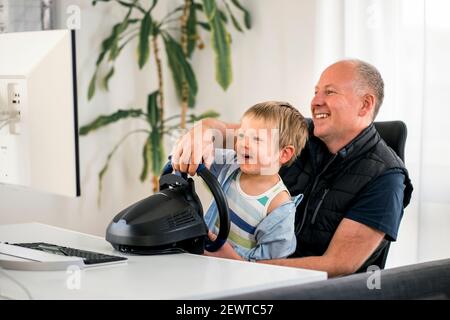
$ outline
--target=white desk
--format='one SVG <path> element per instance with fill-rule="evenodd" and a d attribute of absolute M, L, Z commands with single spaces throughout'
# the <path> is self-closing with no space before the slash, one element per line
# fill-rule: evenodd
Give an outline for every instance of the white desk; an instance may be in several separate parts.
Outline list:
<path fill-rule="evenodd" d="M 268 289 L 317 281 L 326 279 L 328 275 L 324 272 L 253 263 L 188 254 L 176 254 L 172 255 L 142 256 L 127 255 L 128 264 L 92 268 L 79 271 L 79 289 L 73 286 L 73 272 L 57 271 L 24 271 L 0 270 L 0 291 L 2 295 L 20 299 L 28 299 L 25 291 L 3 274 L 5 272 L 26 288 L 34 299 L 202 299 L 221 298 L 240 293 L 247 293 L 261 289 Z M 37 223 L 0 225 L 0 241 L 15 242 L 46 242 L 109 254 L 121 255 L 103 238 Z"/>

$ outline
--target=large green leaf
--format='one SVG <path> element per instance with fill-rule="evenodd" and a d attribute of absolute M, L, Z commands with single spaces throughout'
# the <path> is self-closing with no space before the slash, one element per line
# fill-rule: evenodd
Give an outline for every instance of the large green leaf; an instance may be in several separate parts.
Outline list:
<path fill-rule="evenodd" d="M 220 17 L 225 24 L 229 23 L 228 22 L 228 19 L 226 13 L 223 11 L 219 9 L 217 9 L 219 13 Z"/>
<path fill-rule="evenodd" d="M 118 24 L 113 27 L 113 37 L 111 45 L 109 52 L 109 60 L 112 61 L 116 59 L 119 55 L 120 51 L 119 49 L 119 45 L 120 35 L 128 28 L 129 24 L 129 15 L 132 11 L 130 10 L 127 16 L 122 23 Z"/>
<path fill-rule="evenodd" d="M 198 91 L 198 87 L 196 78 L 189 61 L 188 61 L 183 52 L 181 45 L 177 42 L 171 37 L 169 36 L 172 50 L 177 60 L 180 65 L 183 72 L 184 77 L 187 82 L 190 92 L 195 96 Z"/>
<path fill-rule="evenodd" d="M 189 108 L 193 108 L 195 107 L 196 97 L 191 91 L 189 91 L 188 98 L 188 106 Z"/>
<path fill-rule="evenodd" d="M 163 143 L 163 137 L 161 120 L 161 114 L 160 109 L 158 105 L 158 97 L 159 91 L 155 91 L 148 96 L 147 109 L 147 113 L 148 121 L 151 127 L 151 132 L 149 138 L 144 147 L 143 155 L 144 165 L 141 175 L 141 180 L 145 179 L 147 175 L 147 169 L 149 160 L 151 164 L 151 168 L 153 175 L 157 176 L 159 175 L 163 165 L 164 154 Z"/>
<path fill-rule="evenodd" d="M 151 132 L 144 145 L 143 150 L 143 166 L 140 177 L 140 181 L 144 182 L 148 175 L 149 166 L 154 176 L 159 176 L 163 167 L 164 163 L 163 162 L 165 158 L 165 154 L 163 146 L 162 134 L 156 129 Z"/>
<path fill-rule="evenodd" d="M 115 60 L 118 56 L 122 48 L 123 47 L 119 47 L 119 42 L 121 34 L 126 31 L 129 26 L 136 23 L 141 20 L 137 19 L 129 19 L 128 13 L 124 20 L 120 23 L 114 25 L 110 36 L 103 40 L 101 46 L 102 48 L 96 63 L 97 66 L 102 62 L 106 54 L 109 52 L 109 60 Z"/>
<path fill-rule="evenodd" d="M 191 58 L 197 43 L 197 17 L 196 13 L 197 9 L 193 2 L 191 3 L 189 16 L 187 24 L 187 28 L 188 44 L 187 49 L 188 57 Z M 196 93 L 191 92 L 191 90 L 188 90 L 188 108 L 195 108 L 196 97 Z"/>
<path fill-rule="evenodd" d="M 142 69 L 149 59 L 150 53 L 149 38 L 152 33 L 153 25 L 151 16 L 149 11 L 147 12 L 144 17 L 141 23 L 140 31 L 139 35 L 138 56 L 138 60 L 139 68 Z"/>
<path fill-rule="evenodd" d="M 167 57 L 167 59 L 172 76 L 173 81 L 175 86 L 175 91 L 179 100 L 182 96 L 183 80 L 183 71 L 179 62 L 177 59 L 175 54 L 169 42 L 164 38 L 163 37 L 164 40 Z"/>
<path fill-rule="evenodd" d="M 115 60 L 118 56 L 120 52 L 119 48 L 119 44 L 120 36 L 123 32 L 127 30 L 127 29 L 130 24 L 130 16 L 132 12 L 132 8 L 130 8 L 127 14 L 121 23 L 116 24 L 113 28 L 111 36 L 111 41 L 109 51 L 109 60 L 111 61 Z"/>
<path fill-rule="evenodd" d="M 118 121 L 123 119 L 130 118 L 136 118 L 140 117 L 144 115 L 143 111 L 139 109 L 129 109 L 127 110 L 119 110 L 113 114 L 100 116 L 90 123 L 80 128 L 79 135 L 86 135 L 90 132 Z"/>
<path fill-rule="evenodd" d="M 247 29 L 251 29 L 252 24 L 251 20 L 251 16 L 248 10 L 242 6 L 238 0 L 231 0 L 232 3 L 239 9 L 244 13 L 244 22 Z"/>
<path fill-rule="evenodd" d="M 230 16 L 232 20 L 232 22 L 234 26 L 239 32 L 243 32 L 243 30 L 238 21 L 235 17 L 230 7 L 226 1 L 225 3 L 226 9 Z"/>
<path fill-rule="evenodd" d="M 162 139 L 162 134 L 159 130 L 159 128 L 154 128 L 151 133 L 150 135 L 151 145 L 151 154 L 152 164 L 151 162 L 152 170 L 152 174 L 155 176 L 159 176 L 163 167 L 163 160 L 165 156 Z"/>
<path fill-rule="evenodd" d="M 144 145 L 142 154 L 143 156 L 143 166 L 140 177 L 141 182 L 144 182 L 147 177 L 148 173 L 149 165 L 149 161 L 151 161 L 152 157 L 151 141 L 150 136 L 146 139 L 146 140 Z"/>
<path fill-rule="evenodd" d="M 188 57 L 192 57 L 192 54 L 195 48 L 197 40 L 197 22 L 196 9 L 192 1 L 191 2 L 190 9 L 186 27 L 187 29 L 187 53 Z"/>
<path fill-rule="evenodd" d="M 89 85 L 88 96 L 88 100 L 91 100 L 95 93 L 96 81 L 99 66 L 102 62 L 107 54 L 109 53 L 109 59 L 114 60 L 117 58 L 124 46 L 123 45 L 119 47 L 119 39 L 121 34 L 127 29 L 129 25 L 136 23 L 139 19 L 129 19 L 129 13 L 126 17 L 122 22 L 115 25 L 114 26 L 110 35 L 110 36 L 103 40 L 101 46 L 101 50 L 96 62 L 96 69 L 92 77 Z M 105 87 L 107 88 L 107 84 L 112 74 L 108 74 L 104 80 Z M 114 72 L 111 68 L 109 73 Z"/>
<path fill-rule="evenodd" d="M 220 116 L 220 114 L 213 110 L 209 110 L 197 116 L 194 114 L 190 114 L 189 117 L 188 123 L 193 123 L 201 120 L 207 118 L 216 118 Z"/>
<path fill-rule="evenodd" d="M 147 116 L 148 122 L 152 128 L 156 128 L 158 125 L 160 121 L 160 109 L 159 111 L 157 96 L 158 98 L 159 91 L 154 91 L 154 92 L 149 95 L 148 94 L 147 107 Z"/>
<path fill-rule="evenodd" d="M 230 38 L 225 28 L 214 0 L 203 0 L 204 10 L 209 22 L 211 29 L 211 35 L 212 47 L 215 53 L 216 75 L 216 79 L 223 89 L 226 90 L 230 84 L 232 80 L 231 57 Z"/>
<path fill-rule="evenodd" d="M 179 99 L 181 99 L 184 79 L 188 81 L 188 107 L 193 108 L 195 105 L 195 97 L 197 94 L 197 82 L 195 78 L 195 75 L 190 65 L 187 61 L 182 48 L 177 46 L 178 44 L 171 38 L 166 46 L 166 51 L 169 50 L 167 53 L 169 60 L 169 66 L 171 69 L 176 91 Z M 191 57 L 197 41 L 197 18 L 196 11 L 199 6 L 191 2 L 187 24 L 187 56 Z M 181 58 L 180 54 L 184 55 Z M 172 70 L 179 70 L 175 72 Z"/>
<path fill-rule="evenodd" d="M 115 70 L 114 67 L 111 67 L 110 71 L 108 73 L 105 77 L 103 81 L 103 85 L 106 90 L 110 89 L 109 88 L 109 81 L 114 74 Z"/>
<path fill-rule="evenodd" d="M 95 93 L 96 82 L 97 72 L 97 70 L 93 75 L 90 81 L 88 91 L 88 100 L 91 100 Z"/>
<path fill-rule="evenodd" d="M 194 114 L 189 114 L 188 116 L 187 123 L 194 123 L 203 119 L 208 118 L 216 118 L 220 116 L 220 114 L 213 110 L 208 110 L 198 116 Z M 180 128 L 181 124 L 179 123 L 175 125 L 168 126 L 167 123 L 168 122 L 175 119 L 180 118 L 179 114 L 170 117 L 164 120 L 164 125 L 165 123 L 164 129 L 164 133 L 166 134 L 170 134 L 172 129 L 173 130 Z"/>
<path fill-rule="evenodd" d="M 190 93 L 194 96 L 196 96 L 198 90 L 197 81 L 195 75 L 189 62 L 185 56 L 182 49 L 180 44 L 173 39 L 169 34 L 165 33 L 163 36 L 164 41 L 169 64 L 169 67 L 171 71 L 176 88 L 176 91 L 179 98 L 181 98 L 182 92 L 183 81 L 186 80 Z"/>
<path fill-rule="evenodd" d="M 121 24 L 116 24 L 113 28 L 111 35 L 102 41 L 101 48 L 102 48 L 100 53 L 97 59 L 96 64 L 98 67 L 103 60 L 105 56 L 109 51 L 113 45 L 115 40 L 117 36 L 116 33 L 117 28 L 115 28 Z"/>

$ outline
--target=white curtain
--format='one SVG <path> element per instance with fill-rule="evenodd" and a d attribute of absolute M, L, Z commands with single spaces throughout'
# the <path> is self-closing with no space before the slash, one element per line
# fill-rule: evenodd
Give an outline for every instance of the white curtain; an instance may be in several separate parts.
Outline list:
<path fill-rule="evenodd" d="M 398 241 L 392 245 L 387 263 L 388 267 L 450 257 L 450 126 L 448 122 L 450 114 L 450 20 L 448 16 L 450 9 L 450 0 L 320 0 L 317 5 L 315 61 L 316 79 L 324 68 L 335 60 L 347 57 L 365 60 L 376 66 L 380 71 L 385 81 L 385 101 L 376 120 L 394 120 L 399 119 L 405 122 L 408 128 L 405 161 L 414 185 L 414 191 L 411 203 L 405 212 L 398 236 Z"/>

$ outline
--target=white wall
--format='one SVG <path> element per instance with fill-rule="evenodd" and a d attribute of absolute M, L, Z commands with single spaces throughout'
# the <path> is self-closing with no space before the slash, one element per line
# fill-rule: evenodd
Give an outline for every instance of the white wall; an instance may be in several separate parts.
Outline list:
<path fill-rule="evenodd" d="M 245 109 L 258 102 L 270 99 L 288 100 L 308 116 L 309 99 L 312 95 L 315 80 L 312 74 L 314 13 L 315 7 L 314 0 L 303 1 L 291 0 L 276 1 L 268 0 L 252 0 L 245 2 L 253 17 L 253 29 L 242 34 L 232 31 L 232 44 L 234 80 L 226 93 L 216 84 L 208 35 L 202 35 L 208 49 L 196 53 L 193 60 L 200 88 L 198 97 L 197 112 L 213 108 L 221 113 L 224 120 L 237 121 Z M 140 135 L 127 141 L 116 154 L 104 179 L 102 207 L 97 207 L 97 176 L 114 144 L 128 131 L 139 126 L 138 121 L 123 121 L 80 139 L 82 197 L 75 199 L 66 198 L 10 186 L 0 185 L 0 224 L 36 221 L 99 235 L 103 235 L 107 225 L 114 215 L 130 204 L 149 195 L 151 190 L 150 182 L 143 184 L 138 180 L 142 164 L 141 151 L 144 141 Z M 116 6 L 100 3 L 94 8 L 88 0 L 58 0 L 60 27 L 65 25 L 67 5 L 74 4 L 81 8 L 81 28 L 77 33 L 79 100 L 79 122 L 82 126 L 99 115 L 113 112 L 120 108 L 144 106 L 147 94 L 156 88 L 153 65 L 147 67 L 141 72 L 137 70 L 135 59 L 135 46 L 131 46 L 118 61 L 115 75 L 111 81 L 109 94 L 99 91 L 89 103 L 86 98 L 87 87 L 93 72 L 101 40 L 109 34 L 112 25 L 118 22 L 123 15 L 123 10 Z M 166 91 L 167 114 L 178 113 L 178 107 L 173 92 Z M 174 5 L 174 1 L 166 1 L 167 8 L 159 8 L 161 16 L 166 10 Z M 171 87 L 170 74 L 165 72 L 166 88 Z M 203 191 L 203 200 L 209 197 Z"/>

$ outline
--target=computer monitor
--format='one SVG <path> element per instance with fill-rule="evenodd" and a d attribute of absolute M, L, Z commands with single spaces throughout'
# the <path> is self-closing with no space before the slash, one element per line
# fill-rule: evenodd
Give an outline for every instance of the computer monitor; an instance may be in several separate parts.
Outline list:
<path fill-rule="evenodd" d="M 78 139 L 75 40 L 74 30 L 52 30 L 44 31 L 0 34 L 0 184 L 21 186 L 55 194 L 74 197 L 80 194 Z"/>

